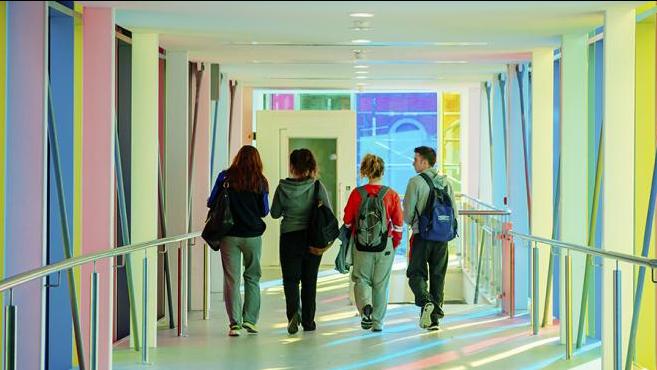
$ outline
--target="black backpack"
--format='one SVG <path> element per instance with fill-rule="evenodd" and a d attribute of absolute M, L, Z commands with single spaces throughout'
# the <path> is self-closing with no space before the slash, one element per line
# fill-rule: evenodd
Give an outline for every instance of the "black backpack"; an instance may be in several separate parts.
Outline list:
<path fill-rule="evenodd" d="M 309 247 L 314 247 L 319 249 L 323 249 L 332 245 L 339 235 L 339 231 L 338 222 L 334 214 L 329 207 L 322 202 L 319 196 L 320 185 L 320 181 L 315 181 L 314 188 L 313 205 L 311 212 L 310 222 L 308 232 L 308 239 Z"/>
<path fill-rule="evenodd" d="M 228 182 L 224 181 L 224 186 L 218 195 L 211 209 L 209 210 L 204 228 L 201 236 L 214 251 L 219 251 L 221 241 L 234 225 L 233 217 L 230 208 L 230 201 L 228 191 Z"/>

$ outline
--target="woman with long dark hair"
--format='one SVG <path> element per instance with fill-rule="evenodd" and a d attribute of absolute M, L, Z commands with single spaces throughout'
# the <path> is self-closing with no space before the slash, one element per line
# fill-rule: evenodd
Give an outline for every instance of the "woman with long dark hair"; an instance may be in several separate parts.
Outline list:
<path fill-rule="evenodd" d="M 258 332 L 256 325 L 260 308 L 260 291 L 259 282 L 261 275 L 260 259 L 261 255 L 261 237 L 266 227 L 263 218 L 269 213 L 268 194 L 268 183 L 263 174 L 263 165 L 257 149 L 247 144 L 240 149 L 229 168 L 218 175 L 208 202 L 208 208 L 213 206 L 221 189 L 227 188 L 234 225 L 222 241 L 220 249 L 224 274 L 224 300 L 230 323 L 229 336 L 239 336 L 242 328 L 253 334 Z M 244 266 L 244 288 L 245 296 L 243 307 L 241 302 L 240 285 L 241 265 L 242 257 Z"/>
<path fill-rule="evenodd" d="M 273 199 L 271 214 L 274 219 L 282 217 L 280 240 L 280 262 L 282 270 L 289 334 L 297 333 L 299 325 L 303 325 L 304 331 L 312 331 L 316 329 L 316 324 L 314 320 L 316 305 L 316 290 L 318 271 L 321 260 L 321 252 L 309 246 L 308 237 L 308 231 L 312 207 L 316 204 L 315 193 L 317 188 L 317 195 L 324 205 L 330 207 L 330 202 L 324 185 L 316 179 L 318 170 L 316 161 L 311 151 L 307 149 L 297 149 L 290 154 L 289 178 L 280 180 Z M 299 292 L 299 283 L 301 283 L 301 296 Z"/>

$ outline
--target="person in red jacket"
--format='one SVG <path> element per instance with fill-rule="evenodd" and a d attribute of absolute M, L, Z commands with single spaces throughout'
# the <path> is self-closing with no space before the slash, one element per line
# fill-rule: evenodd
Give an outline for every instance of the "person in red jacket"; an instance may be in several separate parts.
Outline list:
<path fill-rule="evenodd" d="M 361 327 L 366 330 L 371 329 L 377 333 L 383 330 L 383 321 L 387 309 L 389 280 L 395 255 L 394 249 L 399 246 L 402 238 L 403 214 L 399 195 L 391 189 L 381 185 L 381 180 L 384 173 L 384 161 L 379 157 L 368 153 L 361 162 L 360 172 L 361 176 L 368 179 L 368 184 L 354 189 L 350 195 L 344 214 L 344 223 L 352 232 L 355 247 L 353 261 L 353 268 L 351 277 L 354 284 L 354 291 L 357 307 L 361 316 Z"/>

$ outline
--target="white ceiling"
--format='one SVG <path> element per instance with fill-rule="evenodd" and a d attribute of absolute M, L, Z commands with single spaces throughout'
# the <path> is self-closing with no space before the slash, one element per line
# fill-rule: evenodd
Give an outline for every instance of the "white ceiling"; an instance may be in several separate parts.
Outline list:
<path fill-rule="evenodd" d="M 529 60 L 531 49 L 544 46 L 558 47 L 561 34 L 590 31 L 603 24 L 604 9 L 615 7 L 637 7 L 646 1 L 504 2 L 282 2 L 214 2 L 86 1 L 85 6 L 116 8 L 116 23 L 132 31 L 153 31 L 160 34 L 160 43 L 166 50 L 189 50 L 191 59 L 218 62 L 231 78 L 241 80 L 243 84 L 260 87 L 353 88 L 357 82 L 365 82 L 368 88 L 433 88 L 440 85 L 483 80 L 504 69 L 506 63 Z M 368 31 L 351 30 L 355 18 L 348 16 L 354 12 L 373 12 L 374 17 L 366 19 L 372 29 Z M 357 62 L 369 65 L 368 79 L 355 79 L 354 50 L 362 50 L 362 58 Z M 353 44 L 356 39 L 372 40 L 371 44 Z"/>

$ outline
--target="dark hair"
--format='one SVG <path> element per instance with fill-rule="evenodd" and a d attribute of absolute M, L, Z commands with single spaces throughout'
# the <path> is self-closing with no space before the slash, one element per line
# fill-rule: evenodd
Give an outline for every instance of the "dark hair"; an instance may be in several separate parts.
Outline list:
<path fill-rule="evenodd" d="M 314 156 L 310 150 L 305 148 L 293 150 L 290 156 L 290 160 L 291 172 L 296 176 L 310 178 L 316 178 L 318 171 L 318 167 Z"/>
<path fill-rule="evenodd" d="M 426 146 L 415 147 L 414 152 L 418 154 L 424 159 L 426 159 L 431 167 L 435 166 L 436 160 L 436 152 L 433 148 Z"/>
<path fill-rule="evenodd" d="M 360 173 L 362 177 L 366 177 L 370 179 L 374 179 L 382 177 L 384 173 L 384 163 L 383 159 L 375 155 L 371 154 L 368 154 L 362 159 L 360 169 Z"/>
<path fill-rule="evenodd" d="M 250 145 L 245 145 L 239 150 L 227 172 L 227 177 L 231 188 L 240 191 L 247 191 L 256 193 L 268 191 L 268 184 L 267 180 L 263 174 L 263 165 L 258 150 L 254 147 Z"/>

